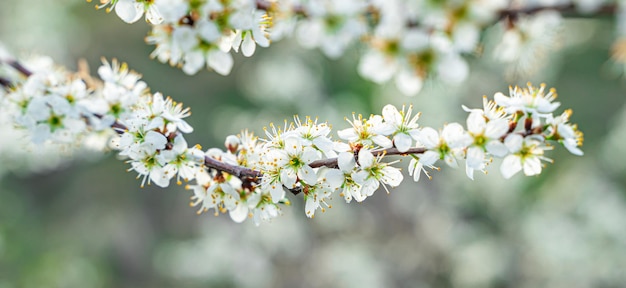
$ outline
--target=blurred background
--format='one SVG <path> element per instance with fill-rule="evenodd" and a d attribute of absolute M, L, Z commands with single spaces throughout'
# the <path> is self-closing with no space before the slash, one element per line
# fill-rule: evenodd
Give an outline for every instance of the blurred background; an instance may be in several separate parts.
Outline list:
<path fill-rule="evenodd" d="M 148 58 L 153 48 L 142 41 L 150 27 L 142 23 L 130 25 L 79 0 L 24 0 L 3 2 L 0 12 L 0 40 L 17 55 L 44 54 L 75 70 L 78 58 L 86 58 L 94 74 L 102 57 L 116 58 L 143 74 L 148 86 L 190 106 L 193 114 L 188 120 L 196 130 L 186 138 L 190 144 L 221 148 L 225 137 L 246 128 L 261 134 L 263 126 L 299 114 L 316 116 L 333 124 L 335 131 L 349 126 L 343 119 L 353 113 L 379 113 L 385 104 L 412 104 L 423 113 L 419 123 L 439 128 L 444 123 L 466 119 L 460 104 L 478 108 L 483 104 L 481 96 L 508 91 L 508 84 L 543 83 L 558 89 L 561 110 L 570 107 L 575 111 L 571 119 L 585 134 L 584 157 L 576 157 L 559 148 L 547 155 L 555 160 L 539 177 L 516 176 L 507 182 L 498 172 L 499 162 L 492 163 L 489 175 L 477 175 L 475 182 L 467 179 L 463 170 L 445 167 L 430 181 L 406 182 L 388 195 L 382 190 L 363 203 L 345 204 L 339 195 L 332 200 L 333 208 L 311 220 L 306 218 L 301 197 L 290 197 L 293 206 L 283 209 L 284 215 L 257 228 L 251 221 L 236 225 L 227 215 L 198 214 L 189 205 L 190 192 L 176 186 L 165 189 L 150 186 L 141 190 L 134 174 L 125 172 L 126 164 L 115 159 L 115 155 L 86 155 L 80 159 L 36 158 L 13 153 L 9 140 L 0 142 L 0 287 L 485 287 L 624 287 L 626 283 L 626 139 L 626 86 L 619 72 L 624 69 L 608 61 L 613 36 L 613 19 L 568 19 L 564 23 L 558 51 L 549 55 L 532 76 L 514 79 L 506 78 L 508 68 L 491 60 L 489 41 L 501 33 L 497 27 L 486 32 L 485 55 L 470 58 L 471 76 L 461 87 L 450 87 L 431 81 L 417 97 L 402 96 L 391 83 L 380 87 L 357 76 L 356 67 L 360 48 L 355 47 L 337 62 L 326 59 L 319 51 L 304 50 L 290 41 L 279 42 L 249 58 L 236 57 L 233 73 L 227 78 L 208 71 L 192 76 Z"/>

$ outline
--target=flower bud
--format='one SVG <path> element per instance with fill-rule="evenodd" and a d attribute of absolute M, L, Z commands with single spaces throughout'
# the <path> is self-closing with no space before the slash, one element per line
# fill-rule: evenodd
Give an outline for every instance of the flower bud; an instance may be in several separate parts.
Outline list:
<path fill-rule="evenodd" d="M 240 145 L 240 140 L 237 136 L 233 135 L 230 135 L 226 137 L 225 144 L 226 148 L 232 153 L 235 154 L 238 149 L 239 143 Z"/>
<path fill-rule="evenodd" d="M 222 153 L 223 153 L 220 149 L 216 148 L 209 148 L 205 153 L 205 155 L 211 158 L 220 160 L 222 157 Z"/>

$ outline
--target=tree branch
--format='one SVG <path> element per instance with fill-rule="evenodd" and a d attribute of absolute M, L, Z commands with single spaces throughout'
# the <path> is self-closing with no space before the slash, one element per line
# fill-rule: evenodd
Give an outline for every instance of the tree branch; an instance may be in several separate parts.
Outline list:
<path fill-rule="evenodd" d="M 263 175 L 260 171 L 241 166 L 228 164 L 205 155 L 203 164 L 208 168 L 213 169 L 230 174 L 242 180 L 246 178 L 250 181 L 257 183 Z M 381 156 L 418 154 L 422 154 L 427 150 L 424 148 L 411 148 L 405 152 L 401 152 L 396 148 L 389 148 L 385 149 L 381 149 L 373 150 L 372 153 L 375 156 Z M 310 162 L 309 166 L 313 168 L 327 167 L 332 168 L 338 168 L 338 159 L 335 157 Z M 127 128 L 122 124 L 117 121 L 110 126 L 119 134 L 123 134 Z M 288 190 L 297 195 L 300 191 L 289 189 Z"/>
<path fill-rule="evenodd" d="M 565 14 L 573 16 L 585 16 L 585 14 L 579 13 L 574 3 L 567 4 L 563 4 L 550 6 L 537 6 L 529 7 L 513 8 L 507 9 L 500 11 L 498 20 L 506 19 L 507 18 L 514 19 L 522 15 L 529 15 L 544 11 L 556 11 Z M 606 14 L 614 14 L 617 9 L 617 4 L 607 4 L 602 6 L 593 13 L 587 14 L 591 16 Z"/>
<path fill-rule="evenodd" d="M 396 148 L 388 148 L 386 149 L 381 149 L 373 150 L 372 153 L 374 156 L 387 155 L 385 156 L 396 155 L 422 154 L 427 150 L 424 148 L 411 148 L 405 152 L 401 152 Z M 313 162 L 308 165 L 313 168 L 325 167 L 334 168 L 338 168 L 337 158 L 329 158 L 325 159 L 319 160 Z"/>
<path fill-rule="evenodd" d="M 15 60 L 8 60 L 10 61 L 5 61 L 8 65 L 12 67 L 27 77 L 33 74 L 32 73 L 32 72 L 22 65 L 22 64 Z"/>
<path fill-rule="evenodd" d="M 2 86 L 6 88 L 8 88 L 12 86 L 12 82 L 9 80 L 5 78 L 1 77 L 0 78 L 0 86 Z"/>
<path fill-rule="evenodd" d="M 205 155 L 204 162 L 204 166 L 233 175 L 241 179 L 247 177 L 252 178 L 256 180 L 262 176 L 262 173 L 259 171 L 244 167 L 240 166 L 231 165 L 209 157 Z"/>

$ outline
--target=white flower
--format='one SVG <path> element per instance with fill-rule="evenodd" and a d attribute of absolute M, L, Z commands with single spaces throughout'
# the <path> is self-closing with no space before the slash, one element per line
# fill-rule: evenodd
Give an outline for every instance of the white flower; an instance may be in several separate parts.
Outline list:
<path fill-rule="evenodd" d="M 262 191 L 269 193 L 273 202 L 273 203 L 277 203 L 285 198 L 285 190 L 281 181 L 280 175 L 281 168 L 277 165 L 281 157 L 285 157 L 276 151 L 271 151 L 264 155 L 268 161 L 264 162 L 265 167 L 262 166 L 261 170 L 263 174 L 260 185 Z"/>
<path fill-rule="evenodd" d="M 500 106 L 493 100 L 488 100 L 486 96 L 483 96 L 483 109 L 471 109 L 464 105 L 461 107 L 467 112 L 477 112 L 482 113 L 483 116 L 487 118 L 487 120 L 494 120 L 504 118 L 508 114 L 504 110 L 504 108 Z"/>
<path fill-rule="evenodd" d="M 162 150 L 156 157 L 159 164 L 164 167 L 164 171 L 168 171 L 168 180 L 172 178 L 176 174 L 178 175 L 177 180 L 178 185 L 182 184 L 180 177 L 186 181 L 189 181 L 195 179 L 196 175 L 200 170 L 200 166 L 204 163 L 204 153 L 196 147 L 192 148 L 188 147 L 187 143 L 182 134 L 178 134 L 174 139 L 171 149 Z"/>
<path fill-rule="evenodd" d="M 266 24 L 262 23 L 272 20 L 267 20 L 268 16 L 264 13 L 260 12 L 255 12 L 254 17 L 257 23 L 250 25 L 246 28 L 236 30 L 236 33 L 232 41 L 232 48 L 237 52 L 239 51 L 239 47 L 241 46 L 242 54 L 247 57 L 249 57 L 253 55 L 256 49 L 256 44 L 262 47 L 269 47 L 270 41 L 268 37 L 269 35 L 266 31 Z"/>
<path fill-rule="evenodd" d="M 216 48 L 212 48 L 207 51 L 197 49 L 186 54 L 184 57 L 185 62 L 182 68 L 184 72 L 190 75 L 196 74 L 205 64 L 219 74 L 224 75 L 230 74 L 234 61 L 231 54 Z"/>
<path fill-rule="evenodd" d="M 494 50 L 494 58 L 509 65 L 511 72 L 522 76 L 526 76 L 543 67 L 549 58 L 548 57 L 550 51 L 558 47 L 557 43 L 559 42 L 557 38 L 561 31 L 562 16 L 557 11 L 542 11 L 529 15 L 521 16 L 516 19 L 514 27 L 507 27 L 502 37 L 502 40 Z M 502 21 L 504 25 L 508 25 L 506 21 Z"/>
<path fill-rule="evenodd" d="M 129 69 L 126 63 L 120 63 L 114 58 L 110 64 L 106 59 L 102 59 L 103 64 L 98 69 L 98 73 L 101 79 L 107 83 L 115 84 L 124 88 L 128 90 L 135 90 L 138 85 L 138 88 L 142 90 L 146 88 L 146 83 L 139 81 L 141 79 L 141 75 Z"/>
<path fill-rule="evenodd" d="M 508 148 L 511 154 L 505 157 L 500 168 L 502 174 L 507 180 L 523 169 L 525 175 L 529 176 L 541 174 L 542 166 L 540 160 L 551 162 L 552 160 L 543 156 L 545 150 L 551 150 L 551 147 L 542 146 L 542 141 L 532 136 L 524 137 L 518 134 L 510 134 L 505 140 L 505 144 Z"/>
<path fill-rule="evenodd" d="M 393 146 L 393 144 L 391 140 L 383 135 L 379 135 L 378 131 L 383 131 L 387 130 L 382 117 L 378 115 L 373 115 L 368 119 L 363 119 L 362 115 L 359 114 L 358 119 L 353 113 L 353 121 L 346 119 L 352 126 L 352 128 L 343 129 L 337 132 L 339 137 L 352 143 L 362 144 L 368 146 L 375 144 L 384 148 L 389 148 Z"/>
<path fill-rule="evenodd" d="M 496 93 L 494 97 L 495 102 L 504 108 L 507 113 L 514 114 L 519 111 L 533 115 L 533 118 L 540 117 L 545 117 L 550 113 L 560 106 L 560 102 L 553 102 L 557 96 L 556 90 L 552 87 L 546 94 L 545 91 L 546 85 L 542 83 L 539 87 L 533 87 L 531 83 L 527 83 L 527 88 L 520 88 L 516 86 L 515 88 L 510 88 L 510 98 L 501 93 Z"/>
<path fill-rule="evenodd" d="M 151 152 L 150 149 L 139 149 L 132 152 L 132 160 L 127 161 L 132 165 L 129 171 L 134 170 L 139 174 L 138 177 L 143 176 L 143 178 L 140 186 L 143 188 L 147 178 L 148 180 L 148 185 L 152 182 L 161 187 L 167 187 L 169 184 L 170 177 L 168 176 L 169 172 L 162 167 L 158 162 L 155 156 L 155 152 Z"/>
<path fill-rule="evenodd" d="M 437 76 L 442 80 L 447 83 L 452 84 L 458 84 L 462 82 L 466 79 L 469 74 L 469 66 L 465 60 L 458 54 L 452 52 L 441 56 L 437 61 L 436 66 Z"/>
<path fill-rule="evenodd" d="M 305 202 L 305 213 L 309 218 L 313 218 L 316 210 L 319 208 L 323 212 L 325 212 L 325 206 L 329 208 L 333 207 L 326 201 L 332 196 L 332 192 L 338 188 L 337 186 L 333 185 L 334 183 L 326 181 L 321 181 L 313 185 L 307 185 L 303 186 L 303 191 Z M 325 178 L 326 169 L 320 169 L 319 172 L 320 173 L 319 178 L 324 180 Z"/>
<path fill-rule="evenodd" d="M 149 107 L 151 114 L 147 117 L 151 119 L 146 129 L 165 128 L 169 132 L 180 131 L 184 133 L 189 133 L 193 131 L 193 129 L 183 118 L 188 117 L 191 113 L 189 112 L 190 108 L 183 108 L 182 103 L 176 103 L 168 96 L 166 100 L 161 93 L 157 92 L 153 96 Z"/>
<path fill-rule="evenodd" d="M 395 83 L 398 90 L 404 94 L 409 96 L 413 96 L 419 93 L 423 87 L 424 81 L 423 76 L 409 69 L 403 68 L 397 74 L 395 78 Z"/>
<path fill-rule="evenodd" d="M 427 163 L 434 163 L 433 159 L 443 159 L 449 166 L 454 167 L 458 166 L 456 159 L 461 156 L 462 150 L 472 143 L 472 138 L 463 128 L 459 123 L 450 123 L 450 124 L 445 125 L 440 135 L 434 128 L 426 127 L 420 131 L 419 140 L 420 144 L 424 146 L 427 150 L 420 158 L 421 161 Z"/>
<path fill-rule="evenodd" d="M 229 215 L 234 222 L 238 223 L 242 223 L 247 218 L 252 215 L 251 210 L 255 209 L 261 199 L 261 195 L 254 193 L 245 198 L 242 198 L 240 193 L 233 190 L 234 194 L 233 195 L 233 199 L 235 199 L 235 207 L 229 209 Z"/>
<path fill-rule="evenodd" d="M 359 171 L 352 174 L 352 178 L 357 183 L 363 187 L 361 193 L 365 196 L 369 197 L 376 191 L 382 182 L 385 190 L 389 193 L 389 191 L 386 185 L 393 187 L 397 186 L 402 182 L 403 178 L 402 174 L 399 169 L 391 166 L 390 165 L 394 163 L 381 163 L 382 156 L 374 157 L 370 150 L 365 149 L 361 149 L 358 154 L 358 162 L 360 169 Z"/>
<path fill-rule="evenodd" d="M 410 105 L 406 111 L 404 105 L 401 112 L 397 110 L 395 106 L 391 105 L 386 105 L 382 112 L 385 122 L 390 128 L 391 133 L 384 133 L 388 131 L 381 131 L 380 134 L 393 134 L 393 145 L 401 152 L 406 152 L 413 144 L 413 140 L 417 140 L 419 133 L 417 121 L 419 118 L 420 114 L 418 113 L 411 119 L 412 109 Z"/>
<path fill-rule="evenodd" d="M 467 148 L 466 157 L 466 173 L 469 178 L 473 180 L 473 170 L 483 171 L 486 165 L 487 157 L 485 151 L 497 157 L 504 157 L 508 151 L 507 147 L 499 140 L 509 131 L 508 121 L 504 119 L 496 119 L 488 122 L 481 110 L 480 112 L 471 112 L 467 120 L 468 131 L 473 139 L 473 144 Z"/>
<path fill-rule="evenodd" d="M 368 50 L 361 58 L 358 65 L 358 71 L 361 76 L 378 84 L 385 83 L 391 79 L 398 69 L 399 63 L 397 58 L 388 56 L 376 50 Z"/>
<path fill-rule="evenodd" d="M 175 23 L 179 21 L 183 17 L 188 13 L 189 5 L 186 0 L 154 0 L 154 5 L 159 9 L 157 9 L 160 13 L 163 19 L 163 22 L 168 23 Z M 153 24 L 157 24 L 159 23 L 154 23 L 150 22 Z"/>
<path fill-rule="evenodd" d="M 339 169 L 330 169 L 325 175 L 326 180 L 331 186 L 343 188 L 340 196 L 344 197 L 346 203 L 350 203 L 353 198 L 358 202 L 362 202 L 367 196 L 362 194 L 361 186 L 353 180 L 352 175 L 355 171 L 356 166 L 356 162 L 354 158 L 354 154 L 349 152 L 343 152 L 338 154 L 338 165 Z"/>
<path fill-rule="evenodd" d="M 133 23 L 140 19 L 143 15 L 145 11 L 146 14 L 146 21 L 154 25 L 159 24 L 163 21 L 163 17 L 161 15 L 157 6 L 152 3 L 153 1 L 122 0 L 121 0 L 117 0 L 117 1 L 114 5 L 116 14 L 124 21 L 128 23 Z"/>
<path fill-rule="evenodd" d="M 433 165 L 439 158 L 439 154 L 429 151 L 432 153 L 425 153 L 421 156 L 411 155 L 412 158 L 408 166 L 408 172 L 410 176 L 413 176 L 413 180 L 418 183 L 422 172 L 430 179 L 433 179 L 425 168 L 429 168 L 432 169 L 437 170 L 441 169 Z"/>
<path fill-rule="evenodd" d="M 317 182 L 317 176 L 314 170 L 308 164 L 319 159 L 318 152 L 310 146 L 305 146 L 295 138 L 287 138 L 285 141 L 285 145 L 284 150 L 277 150 L 282 156 L 277 158 L 277 166 L 282 168 L 280 174 L 282 184 L 291 189 L 295 187 L 298 180 L 304 181 L 307 184 L 312 185 Z"/>
<path fill-rule="evenodd" d="M 254 222 L 256 226 L 260 225 L 261 221 L 268 221 L 281 215 L 281 211 L 279 206 L 273 203 L 265 201 L 261 201 L 256 207 L 252 208 L 250 213 L 252 213 Z M 251 196 L 260 195 L 258 194 L 254 194 Z"/>
<path fill-rule="evenodd" d="M 331 130 L 327 123 L 323 123 L 317 124 L 317 119 L 314 121 L 308 116 L 303 124 L 298 116 L 294 116 L 295 129 L 288 131 L 287 130 L 283 137 L 296 137 L 304 146 L 311 146 L 323 153 L 325 157 L 336 157 L 336 154 L 333 150 L 333 141 L 327 136 L 330 134 Z"/>
<path fill-rule="evenodd" d="M 584 153 L 578 146 L 582 146 L 583 140 L 583 133 L 577 129 L 577 126 L 572 124 L 568 123 L 570 117 L 573 111 L 569 109 L 563 113 L 559 116 L 555 117 L 550 116 L 546 121 L 549 126 L 548 129 L 549 134 L 548 139 L 551 140 L 556 140 L 560 143 L 571 153 L 578 156 L 582 156 Z"/>
<path fill-rule="evenodd" d="M 307 48 L 314 48 L 319 47 L 325 55 L 331 58 L 338 58 L 353 41 L 365 33 L 367 29 L 365 21 L 361 16 L 366 7 L 365 3 L 361 1 L 353 1 L 346 0 L 342 1 L 314 1 L 306 3 L 305 7 L 310 15 L 299 23 L 296 33 L 297 38 L 300 44 Z"/>

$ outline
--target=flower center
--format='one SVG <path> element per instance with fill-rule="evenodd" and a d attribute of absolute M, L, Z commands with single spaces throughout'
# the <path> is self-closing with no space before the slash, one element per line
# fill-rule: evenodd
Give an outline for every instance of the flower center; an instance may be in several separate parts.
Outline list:
<path fill-rule="evenodd" d="M 290 159 L 289 164 L 290 166 L 298 168 L 302 166 L 304 164 L 298 157 L 294 157 Z"/>
<path fill-rule="evenodd" d="M 483 146 L 486 144 L 487 140 L 483 135 L 475 137 L 474 142 L 475 145 L 478 146 L 482 147 Z"/>

